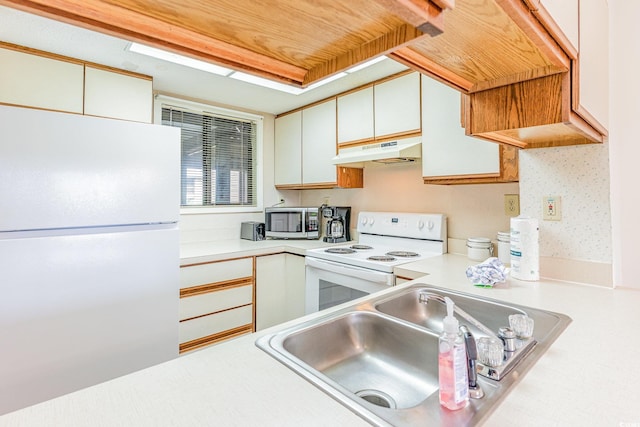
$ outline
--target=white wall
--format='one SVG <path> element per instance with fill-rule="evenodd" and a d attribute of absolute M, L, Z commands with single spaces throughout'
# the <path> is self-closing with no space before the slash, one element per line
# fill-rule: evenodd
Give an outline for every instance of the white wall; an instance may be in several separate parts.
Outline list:
<path fill-rule="evenodd" d="M 609 192 L 609 145 L 604 144 L 525 150 L 520 151 L 520 180 L 521 214 L 539 219 L 540 233 L 540 273 L 542 277 L 608 286 L 612 286 L 612 243 Z M 545 221 L 542 216 L 544 196 L 561 196 L 561 221 Z"/>
<path fill-rule="evenodd" d="M 638 130 L 637 125 L 640 115 L 640 82 L 637 75 L 640 68 L 640 50 L 638 24 L 640 16 L 640 2 L 627 0 L 609 0 L 610 38 L 610 147 L 613 247 L 614 285 L 640 289 L 640 280 L 637 276 L 637 270 L 640 236 L 640 222 L 636 211 L 640 205 L 640 192 L 637 187 L 639 172 L 640 146 L 637 135 Z"/>

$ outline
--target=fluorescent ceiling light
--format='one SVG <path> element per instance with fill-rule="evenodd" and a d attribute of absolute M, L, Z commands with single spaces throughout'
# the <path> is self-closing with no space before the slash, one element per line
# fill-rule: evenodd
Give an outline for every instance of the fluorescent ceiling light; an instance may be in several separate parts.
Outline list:
<path fill-rule="evenodd" d="M 305 88 L 301 88 L 274 81 L 260 77 L 240 72 L 235 72 L 228 77 L 249 83 L 277 90 L 296 95 L 298 95 L 314 89 L 325 84 L 343 77 L 347 75 L 346 73 L 342 72 L 312 84 Z"/>
<path fill-rule="evenodd" d="M 386 59 L 388 58 L 384 55 L 380 56 L 364 62 L 358 65 L 353 67 L 346 70 L 344 70 L 348 73 L 351 73 L 356 72 L 373 65 Z"/>
<path fill-rule="evenodd" d="M 305 88 L 296 87 L 264 78 L 241 72 L 234 71 L 230 69 L 159 49 L 133 42 L 127 46 L 126 50 L 182 65 L 219 75 L 232 78 L 249 83 L 295 95 L 299 95 L 341 78 L 349 74 L 363 69 L 388 58 L 383 55 L 336 74 L 312 84 Z"/>
<path fill-rule="evenodd" d="M 227 76 L 233 72 L 233 70 L 198 60 L 159 49 L 135 43 L 131 43 L 126 47 L 129 51 L 142 54 L 178 64 L 223 76 Z"/>

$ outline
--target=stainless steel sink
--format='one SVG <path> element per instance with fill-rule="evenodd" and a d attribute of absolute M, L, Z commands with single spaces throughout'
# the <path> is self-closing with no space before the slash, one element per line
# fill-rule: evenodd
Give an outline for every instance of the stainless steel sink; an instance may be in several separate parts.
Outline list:
<path fill-rule="evenodd" d="M 425 360 L 437 360 L 438 354 L 437 346 L 438 336 L 421 328 L 409 327 L 405 324 L 379 314 L 365 311 L 353 311 L 283 336 L 280 340 L 272 341 L 271 345 L 282 349 L 362 399 L 381 406 L 395 409 L 414 407 L 438 389 L 438 373 L 437 364 L 425 363 Z"/>
<path fill-rule="evenodd" d="M 533 365 L 572 320 L 560 314 L 473 296 L 422 284 L 372 298 L 363 303 L 355 303 L 315 319 L 258 339 L 256 345 L 372 424 L 384 426 L 441 425 L 454 426 L 475 425 L 487 417 L 507 393 Z M 508 314 L 525 313 L 535 321 L 534 338 L 498 381 L 483 377 L 477 379 L 485 395 L 482 399 L 473 399 L 463 410 L 449 411 L 439 405 L 438 396 L 437 337 L 442 329 L 441 322 L 446 310 L 442 304 L 420 303 L 419 294 L 426 292 L 442 297 L 448 296 L 458 305 L 489 329 L 497 331 L 500 327 L 508 325 Z M 469 325 L 476 337 L 484 335 L 483 330 Z"/>

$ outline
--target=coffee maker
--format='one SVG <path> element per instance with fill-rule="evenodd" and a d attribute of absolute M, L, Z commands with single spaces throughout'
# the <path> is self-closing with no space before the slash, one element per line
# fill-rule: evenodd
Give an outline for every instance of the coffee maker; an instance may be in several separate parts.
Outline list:
<path fill-rule="evenodd" d="M 322 209 L 322 215 L 326 220 L 325 235 L 322 241 L 333 243 L 346 242 L 350 240 L 350 217 L 351 207 L 323 206 Z"/>

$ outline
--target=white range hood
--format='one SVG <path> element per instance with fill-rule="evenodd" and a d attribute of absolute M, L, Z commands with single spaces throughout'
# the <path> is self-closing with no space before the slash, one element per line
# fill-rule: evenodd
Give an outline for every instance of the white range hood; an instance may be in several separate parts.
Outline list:
<path fill-rule="evenodd" d="M 364 162 L 396 163 L 401 162 L 409 162 L 417 160 L 421 158 L 421 137 L 414 137 L 354 147 L 340 149 L 338 155 L 332 159 L 333 164 L 340 165 L 349 165 L 355 167 L 359 166 L 362 167 Z"/>

